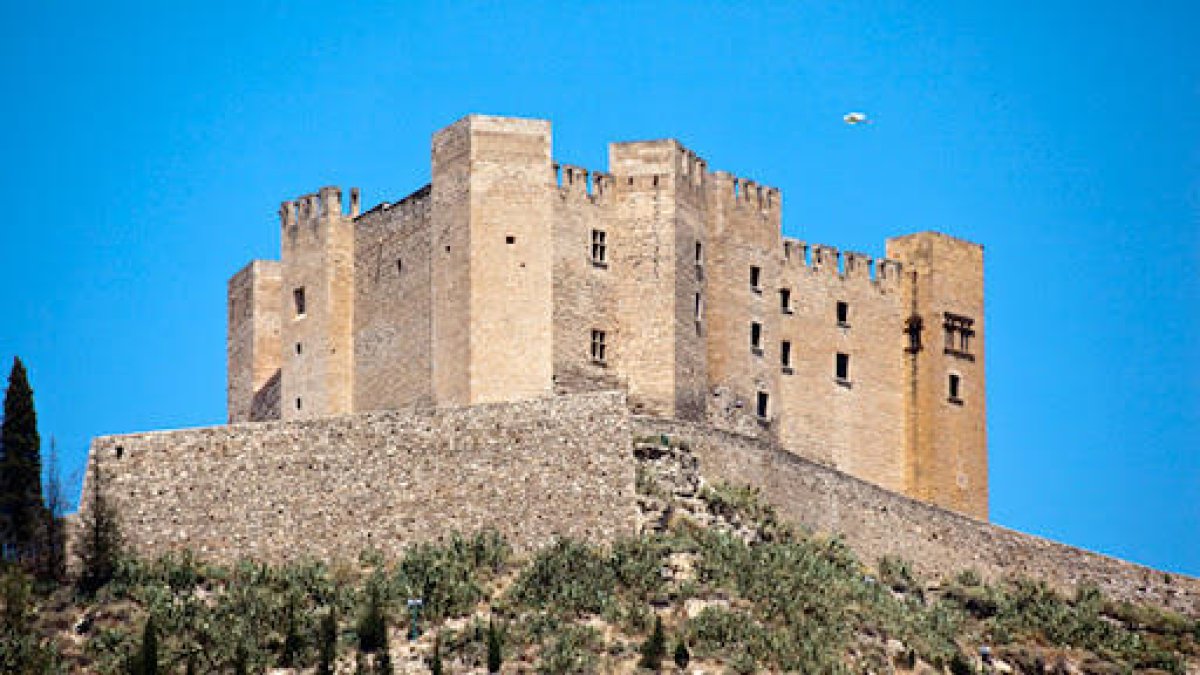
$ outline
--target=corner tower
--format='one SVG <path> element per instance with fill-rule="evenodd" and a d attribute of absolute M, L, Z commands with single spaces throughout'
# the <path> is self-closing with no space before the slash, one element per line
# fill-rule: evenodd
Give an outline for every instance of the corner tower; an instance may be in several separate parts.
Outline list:
<path fill-rule="evenodd" d="M 433 393 L 438 405 L 463 405 L 552 395 L 552 205 L 550 200 L 553 175 L 549 121 L 470 115 L 434 135 L 432 154 L 431 264 Z"/>
<path fill-rule="evenodd" d="M 281 360 L 282 379 L 280 409 L 282 419 L 295 419 L 348 413 L 352 411 L 353 344 L 351 334 L 353 323 L 354 240 L 353 219 L 343 214 L 341 189 L 335 187 L 323 187 L 318 192 L 281 205 L 282 276 L 280 308 Z"/>
<path fill-rule="evenodd" d="M 906 494 L 984 520 L 988 519 L 988 484 L 985 392 L 983 254 L 982 246 L 935 232 L 925 232 L 888 240 L 888 256 L 902 261 L 904 268 L 902 290 L 909 315 L 904 329 L 908 334 L 906 353 Z"/>

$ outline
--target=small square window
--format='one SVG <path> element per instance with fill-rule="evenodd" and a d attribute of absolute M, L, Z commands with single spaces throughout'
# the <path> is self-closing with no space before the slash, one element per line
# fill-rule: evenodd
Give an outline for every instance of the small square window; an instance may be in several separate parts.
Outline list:
<path fill-rule="evenodd" d="M 791 351 L 792 346 L 790 341 L 782 341 L 780 351 L 781 366 L 784 372 L 789 374 L 792 372 Z"/>
<path fill-rule="evenodd" d="M 591 248 L 590 250 L 592 263 L 598 266 L 607 266 L 606 233 L 604 230 L 594 229 L 591 232 Z"/>
<path fill-rule="evenodd" d="M 769 413 L 769 393 L 761 391 L 757 392 L 756 409 L 756 414 L 760 419 L 764 420 L 768 419 Z"/>
<path fill-rule="evenodd" d="M 591 362 L 601 365 L 606 364 L 606 332 L 601 330 L 591 330 Z"/>
<path fill-rule="evenodd" d="M 515 244 L 516 239 L 515 236 L 511 235 L 507 235 L 505 238 L 505 242 L 507 245 L 511 245 Z"/>
<path fill-rule="evenodd" d="M 751 348 L 754 353 L 758 354 L 762 354 L 762 325 L 757 322 L 751 322 L 750 338 Z"/>
<path fill-rule="evenodd" d="M 295 317 L 303 317 L 306 313 L 306 301 L 305 290 L 302 286 L 293 290 L 293 294 L 295 313 Z"/>
<path fill-rule="evenodd" d="M 761 268 L 757 266 L 751 266 L 750 271 L 750 283 L 751 289 L 755 292 L 761 292 Z"/>
<path fill-rule="evenodd" d="M 835 379 L 841 383 L 848 383 L 850 380 L 850 355 L 843 353 L 837 353 L 835 361 Z"/>
<path fill-rule="evenodd" d="M 844 327 L 849 326 L 848 316 L 849 312 L 848 303 L 839 301 L 836 306 L 836 317 L 838 325 Z"/>
<path fill-rule="evenodd" d="M 780 290 L 780 298 L 781 312 L 785 314 L 792 314 L 791 301 L 791 294 L 790 289 L 784 288 Z"/>

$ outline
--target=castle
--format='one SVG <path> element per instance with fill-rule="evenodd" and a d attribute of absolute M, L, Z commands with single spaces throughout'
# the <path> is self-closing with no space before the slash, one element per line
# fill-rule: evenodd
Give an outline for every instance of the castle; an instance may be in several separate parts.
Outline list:
<path fill-rule="evenodd" d="M 360 191 L 328 187 L 281 205 L 281 260 L 252 262 L 229 280 L 228 407 L 229 422 L 306 419 L 370 411 L 470 406 L 620 389 L 633 413 L 697 423 L 766 439 L 785 450 L 902 494 L 985 520 L 988 514 L 982 247 L 930 231 L 888 240 L 884 259 L 782 237 L 780 190 L 717 171 L 674 139 L 610 144 L 608 173 L 554 162 L 548 121 L 471 115 L 433 135 L 431 182 L 403 199 L 361 211 Z"/>

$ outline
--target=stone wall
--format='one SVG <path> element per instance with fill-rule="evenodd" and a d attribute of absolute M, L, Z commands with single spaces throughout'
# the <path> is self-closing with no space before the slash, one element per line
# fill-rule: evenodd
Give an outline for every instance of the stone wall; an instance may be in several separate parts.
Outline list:
<path fill-rule="evenodd" d="M 673 440 L 686 440 L 699 460 L 701 472 L 707 481 L 754 485 L 784 518 L 819 532 L 840 534 L 864 562 L 873 563 L 885 554 L 910 560 L 918 573 L 929 578 L 943 578 L 972 567 L 991 580 L 1008 575 L 1026 575 L 1041 579 L 1070 594 L 1078 583 L 1094 582 L 1111 598 L 1159 604 L 1193 616 L 1200 615 L 1200 579 L 1163 572 L 997 526 L 906 497 L 788 453 L 754 438 L 688 423 L 636 416 L 632 423 L 634 436 L 668 434 Z"/>
<path fill-rule="evenodd" d="M 273 562 L 313 555 L 323 559 L 349 559 L 372 545 L 392 555 L 411 543 L 431 540 L 455 530 L 466 532 L 495 527 L 519 549 L 542 546 L 560 535 L 603 542 L 636 531 L 636 503 L 629 417 L 623 395 L 609 392 L 457 409 L 377 412 L 288 422 L 274 422 L 103 437 L 94 440 L 89 461 L 99 464 L 103 487 L 119 514 L 123 534 L 137 552 L 152 555 L 187 547 L 207 558 L 226 561 L 245 556 Z"/>
<path fill-rule="evenodd" d="M 431 296 L 430 187 L 426 186 L 394 204 L 382 204 L 359 217 L 355 222 L 354 385 L 354 410 L 358 412 L 402 408 L 413 404 L 432 404 Z"/>

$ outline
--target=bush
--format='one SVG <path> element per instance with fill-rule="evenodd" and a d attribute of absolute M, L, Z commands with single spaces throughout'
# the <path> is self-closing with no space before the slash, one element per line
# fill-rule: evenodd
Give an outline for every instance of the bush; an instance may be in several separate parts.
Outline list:
<path fill-rule="evenodd" d="M 673 654 L 673 660 L 677 667 L 681 670 L 685 669 L 690 662 L 690 653 L 685 643 L 681 638 L 676 643 Z"/>
<path fill-rule="evenodd" d="M 499 673 L 502 663 L 502 637 L 493 620 L 489 619 L 487 634 L 487 669 L 489 673 Z"/>
<path fill-rule="evenodd" d="M 319 662 L 317 668 L 318 675 L 333 675 L 337 656 L 337 622 L 335 613 L 331 608 L 325 615 L 321 621 Z"/>

